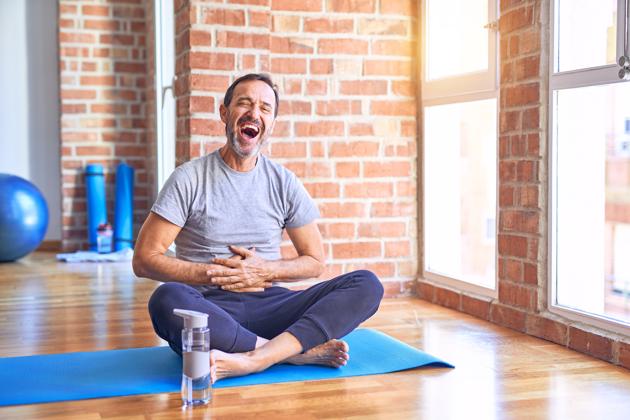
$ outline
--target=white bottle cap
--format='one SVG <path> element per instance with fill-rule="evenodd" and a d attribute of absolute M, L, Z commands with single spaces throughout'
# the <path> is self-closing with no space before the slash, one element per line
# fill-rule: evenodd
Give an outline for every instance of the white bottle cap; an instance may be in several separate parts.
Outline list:
<path fill-rule="evenodd" d="M 174 314 L 183 318 L 184 320 L 184 327 L 188 329 L 197 328 L 203 328 L 208 326 L 208 314 L 190 310 L 178 309 L 174 309 L 173 312 Z"/>

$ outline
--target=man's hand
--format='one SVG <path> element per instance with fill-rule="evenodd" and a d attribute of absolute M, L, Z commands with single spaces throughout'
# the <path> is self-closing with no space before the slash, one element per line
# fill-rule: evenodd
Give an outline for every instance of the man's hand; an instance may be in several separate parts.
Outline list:
<path fill-rule="evenodd" d="M 221 268 L 208 270 L 207 274 L 211 279 L 212 284 L 220 286 L 223 290 L 236 291 L 262 291 L 266 288 L 271 286 L 271 281 L 273 278 L 273 274 L 267 265 L 267 261 L 259 257 L 254 250 L 250 250 L 240 247 L 230 246 L 230 248 L 235 255 L 229 259 L 219 258 L 213 259 L 213 263 L 221 266 Z"/>

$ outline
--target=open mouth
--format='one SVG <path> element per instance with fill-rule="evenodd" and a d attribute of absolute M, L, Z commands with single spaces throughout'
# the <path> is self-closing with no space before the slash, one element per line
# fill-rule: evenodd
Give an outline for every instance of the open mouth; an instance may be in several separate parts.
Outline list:
<path fill-rule="evenodd" d="M 250 123 L 246 123 L 240 126 L 240 133 L 243 138 L 247 140 L 251 140 L 255 138 L 259 135 L 260 131 L 260 129 L 257 125 Z"/>

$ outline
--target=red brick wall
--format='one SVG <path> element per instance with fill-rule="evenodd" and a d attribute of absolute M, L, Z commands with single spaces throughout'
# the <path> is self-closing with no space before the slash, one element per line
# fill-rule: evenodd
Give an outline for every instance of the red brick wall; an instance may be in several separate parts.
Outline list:
<path fill-rule="evenodd" d="M 145 217 L 148 205 L 147 192 L 145 97 L 147 67 L 145 45 L 145 5 L 143 0 L 80 1 L 59 0 L 59 44 L 60 66 L 62 202 L 62 236 L 64 249 L 69 250 L 87 247 L 84 169 L 87 163 L 102 163 L 105 168 L 109 220 L 113 220 L 113 204 L 115 167 L 121 161 L 125 161 L 136 169 L 134 199 L 136 228 L 139 221 Z"/>
<path fill-rule="evenodd" d="M 420 278 L 416 288 L 418 295 L 424 299 L 557 343 L 587 354 L 630 368 L 630 346 L 628 338 L 575 322 L 548 312 L 547 293 L 550 280 L 547 272 L 549 251 L 547 245 L 548 235 L 547 206 L 548 184 L 547 171 L 548 159 L 547 144 L 549 137 L 547 126 L 548 104 L 548 62 L 550 35 L 548 0 L 501 0 L 500 5 L 500 63 L 501 67 L 499 113 L 499 187 L 498 194 L 499 216 L 498 245 L 498 299 L 489 299 L 449 289 Z"/>
<path fill-rule="evenodd" d="M 358 268 L 373 269 L 386 284 L 389 293 L 398 294 L 409 287 L 417 271 L 416 139 L 416 2 L 412 0 L 379 1 L 311 0 L 307 2 L 287 0 L 243 0 L 214 3 L 195 0 L 176 2 L 178 128 L 177 153 L 179 162 L 208 153 L 225 142 L 224 127 L 219 118 L 218 109 L 227 86 L 238 76 L 251 71 L 269 72 L 280 88 L 281 100 L 279 119 L 267 153 L 298 175 L 318 204 L 322 215 L 321 224 L 330 268 L 325 277 Z M 283 252 L 290 256 L 294 251 L 286 243 Z"/>

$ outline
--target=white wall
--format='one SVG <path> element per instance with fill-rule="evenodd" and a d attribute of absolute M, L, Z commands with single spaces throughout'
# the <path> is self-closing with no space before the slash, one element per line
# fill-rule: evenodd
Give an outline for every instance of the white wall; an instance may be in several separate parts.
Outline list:
<path fill-rule="evenodd" d="M 0 2 L 0 172 L 14 174 L 29 180 L 41 190 L 45 197 L 49 208 L 49 225 L 45 240 L 61 240 L 61 202 L 59 120 L 58 44 L 57 39 L 57 0 L 13 0 Z"/>

